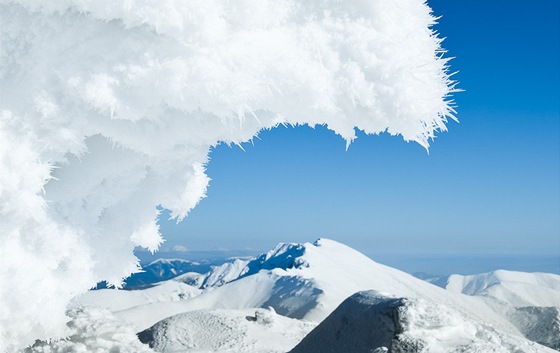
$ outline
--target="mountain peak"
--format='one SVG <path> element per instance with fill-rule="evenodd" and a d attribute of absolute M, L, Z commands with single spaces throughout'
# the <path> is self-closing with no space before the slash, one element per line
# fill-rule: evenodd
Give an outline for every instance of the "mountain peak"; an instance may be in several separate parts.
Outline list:
<path fill-rule="evenodd" d="M 119 295 L 145 301 L 143 293 L 152 293 L 145 306 L 136 305 L 116 310 L 118 306 L 129 305 L 130 300 L 119 300 L 114 307 L 119 316 L 143 330 L 175 314 L 211 309 L 238 310 L 272 307 L 279 316 L 318 323 L 324 320 L 348 297 L 357 292 L 341 309 L 341 318 L 349 317 L 345 312 L 370 313 L 375 320 L 399 314 L 398 321 L 388 320 L 389 334 L 378 337 L 379 341 L 365 342 L 363 346 L 378 353 L 390 351 L 393 344 L 411 344 L 415 347 L 427 347 L 429 351 L 450 352 L 470 341 L 468 352 L 477 353 L 497 350 L 501 344 L 508 345 L 504 352 L 516 352 L 518 346 L 530 347 L 523 352 L 550 352 L 546 348 L 535 343 L 532 349 L 524 337 L 554 348 L 558 347 L 558 309 L 543 307 L 514 308 L 487 295 L 474 297 L 452 292 L 428 283 L 396 269 L 377 263 L 350 247 L 329 239 L 320 239 L 312 243 L 281 243 L 268 252 L 251 259 L 240 259 L 215 267 L 195 280 L 192 287 L 176 281 L 164 283 L 144 291 L 119 291 Z M 509 278 L 511 282 L 481 287 L 491 289 L 512 287 L 518 295 L 530 283 L 544 282 L 542 287 L 557 295 L 557 276 L 541 274 L 519 274 L 500 271 L 497 275 L 503 279 Z M 172 332 L 187 332 L 188 327 L 180 328 L 181 322 L 193 323 L 190 313 L 164 322 L 177 326 Z M 456 279 L 462 288 L 470 282 L 492 284 L 493 274 L 482 274 L 483 281 L 476 278 Z M 353 337 L 357 330 L 347 329 L 345 343 L 368 337 Z M 357 322 L 353 326 L 367 329 L 375 321 L 367 319 L 364 324 Z M 344 328 L 345 322 L 336 320 L 329 323 Z M 255 323 L 254 317 L 244 314 L 251 326 Z M 91 293 L 103 299 L 104 293 Z M 530 291 L 532 298 L 542 294 Z M 397 334 L 399 342 L 392 342 Z M 169 293 L 162 297 L 161 292 Z M 334 342 L 329 348 L 336 347 Z M 349 351 L 342 349 L 335 352 Z"/>
<path fill-rule="evenodd" d="M 304 244 L 294 243 L 280 243 L 272 250 L 260 256 L 256 261 L 255 265 L 257 265 L 259 269 L 271 270 L 277 268 L 285 269 L 307 267 L 310 265 L 302 258 L 306 252 L 306 247 Z"/>

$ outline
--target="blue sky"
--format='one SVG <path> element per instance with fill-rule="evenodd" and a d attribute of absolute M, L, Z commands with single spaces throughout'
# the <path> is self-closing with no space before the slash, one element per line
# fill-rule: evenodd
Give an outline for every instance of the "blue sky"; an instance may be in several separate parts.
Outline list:
<path fill-rule="evenodd" d="M 360 135 L 346 152 L 344 140 L 322 127 L 280 128 L 264 132 L 243 151 L 237 147 L 219 146 L 212 152 L 208 172 L 212 180 L 208 195 L 180 225 L 162 220 L 162 231 L 167 240 L 162 250 L 181 244 L 192 250 L 241 249 L 258 252 L 273 247 L 276 243 L 290 241 L 301 242 L 323 237 L 339 240 L 377 259 L 447 256 L 455 257 L 474 256 L 542 259 L 548 259 L 542 270 L 560 272 L 560 64 L 560 2 L 555 0 L 520 1 L 432 0 L 428 3 L 441 18 L 437 29 L 446 39 L 443 45 L 455 59 L 451 61 L 452 71 L 460 71 L 455 76 L 464 92 L 455 95 L 460 123 L 450 122 L 448 132 L 440 134 L 432 144 L 429 156 L 420 145 L 404 142 L 400 137 Z"/>

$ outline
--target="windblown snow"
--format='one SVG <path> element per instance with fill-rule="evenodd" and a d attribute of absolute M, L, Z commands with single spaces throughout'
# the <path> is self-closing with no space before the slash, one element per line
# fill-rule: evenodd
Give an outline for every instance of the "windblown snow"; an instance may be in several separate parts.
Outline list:
<path fill-rule="evenodd" d="M 100 307 L 111 312 L 112 320 L 120 320 L 139 334 L 140 339 L 159 352 L 286 352 L 296 347 L 293 352 L 346 352 L 350 343 L 357 349 L 359 341 L 364 352 L 387 352 L 392 343 L 401 350 L 408 346 L 412 352 L 467 352 L 471 353 L 502 352 L 518 353 L 553 352 L 549 347 L 559 349 L 560 325 L 558 319 L 559 306 L 539 307 L 517 307 L 512 303 L 478 295 L 467 295 L 446 290 L 402 272 L 375 262 L 351 248 L 328 239 L 321 239 L 312 244 L 280 244 L 274 249 L 256 258 L 216 267 L 207 274 L 201 274 L 198 282 L 188 285 L 182 282 L 193 274 L 186 274 L 147 289 L 131 291 L 108 289 L 90 291 L 75 299 L 73 306 Z M 358 292 L 366 293 L 355 304 L 340 304 Z M 525 282 L 532 274 L 519 273 Z M 530 285 L 524 291 L 530 295 Z M 224 280 L 207 281 L 211 278 Z M 554 281 L 546 281 L 553 286 Z"/>
<path fill-rule="evenodd" d="M 131 252 L 136 245 L 155 251 L 163 241 L 158 228 L 159 206 L 172 211 L 172 217 L 181 221 L 205 195 L 209 180 L 205 173 L 209 149 L 219 143 L 238 144 L 251 140 L 262 130 L 282 124 L 325 124 L 349 143 L 355 138 L 355 127 L 369 134 L 387 132 L 426 147 L 438 131 L 442 131 L 453 112 L 448 97 L 453 88 L 438 37 L 431 28 L 436 20 L 424 0 L 325 1 L 264 1 L 87 0 L 81 1 L 1 0 L 0 5 L 0 89 L 1 93 L 0 128 L 0 303 L 0 340 L 2 348 L 26 345 L 36 339 L 63 336 L 68 300 L 103 280 L 119 286 L 123 278 L 138 271 L 138 262 Z"/>

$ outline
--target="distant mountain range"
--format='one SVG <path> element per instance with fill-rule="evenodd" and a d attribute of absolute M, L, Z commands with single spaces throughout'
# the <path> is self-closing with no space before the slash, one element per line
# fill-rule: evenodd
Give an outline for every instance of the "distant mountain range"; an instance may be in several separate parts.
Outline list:
<path fill-rule="evenodd" d="M 212 264 L 208 261 L 195 262 L 181 259 L 158 259 L 143 267 L 143 272 L 135 274 L 126 279 L 125 283 L 125 288 L 131 289 L 154 284 L 158 282 L 165 281 L 186 273 L 206 273 L 212 270 Z"/>
<path fill-rule="evenodd" d="M 364 352 L 466 352 L 470 353 L 499 352 L 552 352 L 549 347 L 560 350 L 560 275 L 501 271 L 473 276 L 451 276 L 446 281 L 447 290 L 403 272 L 377 263 L 349 247 L 329 239 L 320 239 L 314 243 L 294 244 L 280 244 L 272 250 L 257 257 L 246 259 L 234 259 L 219 266 L 200 263 L 165 261 L 154 262 L 147 266 L 144 289 L 127 291 L 105 290 L 91 291 L 76 299 L 75 304 L 106 308 L 117 318 L 134 327 L 141 340 L 159 352 L 192 351 L 221 352 L 285 352 L 293 348 L 295 352 L 329 352 L 324 346 L 318 345 L 317 340 L 327 342 L 332 352 L 345 352 L 345 344 L 362 340 Z M 374 333 L 381 325 L 388 330 L 378 338 Z M 172 279 L 156 283 L 148 281 L 175 275 Z M 314 351 L 305 347 L 324 347 Z M 211 266 L 206 273 L 203 266 Z"/>

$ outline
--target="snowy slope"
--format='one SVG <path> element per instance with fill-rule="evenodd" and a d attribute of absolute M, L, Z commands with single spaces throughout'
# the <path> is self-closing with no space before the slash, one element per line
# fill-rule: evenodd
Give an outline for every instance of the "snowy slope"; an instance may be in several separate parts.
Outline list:
<path fill-rule="evenodd" d="M 72 301 L 77 305 L 92 305 L 102 307 L 114 312 L 135 307 L 141 307 L 151 303 L 164 302 L 172 302 L 187 299 L 198 295 L 202 292 L 197 288 L 180 282 L 172 281 L 166 281 L 142 290 L 127 290 L 105 289 L 90 291 L 83 294 Z"/>
<path fill-rule="evenodd" d="M 257 309 L 231 310 L 216 309 L 196 311 L 180 314 L 161 321 L 147 330 L 140 333 L 139 337 L 142 342 L 149 343 L 152 348 L 158 352 L 206 352 L 275 353 L 286 352 L 295 346 L 317 324 L 288 318 L 277 314 L 272 309 Z"/>
<path fill-rule="evenodd" d="M 451 292 L 466 294 L 483 298 L 493 306 L 495 310 L 499 312 L 517 327 L 524 336 L 532 340 L 556 349 L 560 351 L 560 275 L 545 273 L 528 273 L 512 271 L 499 270 L 493 272 L 467 276 L 455 275 L 450 275 L 446 289 Z"/>
<path fill-rule="evenodd" d="M 196 287 L 180 282 L 189 279 L 188 274 L 146 290 L 132 291 L 94 291 L 77 299 L 75 303 L 85 303 L 109 307 L 115 316 L 134 326 L 137 331 L 145 331 L 142 338 L 162 351 L 171 351 L 180 346 L 193 352 L 217 352 L 230 346 L 232 352 L 247 352 L 253 343 L 265 352 L 272 352 L 268 341 L 262 342 L 253 336 L 266 335 L 277 338 L 282 329 L 267 327 L 272 332 L 260 331 L 243 320 L 245 313 L 270 307 L 283 316 L 275 321 L 291 318 L 308 320 L 314 326 L 325 318 L 348 297 L 359 291 L 376 290 L 377 296 L 406 298 L 407 310 L 408 334 L 421 340 L 431 348 L 428 352 L 452 352 L 451 348 L 464 352 L 485 352 L 492 348 L 499 352 L 549 352 L 545 348 L 525 339 L 522 335 L 556 348 L 560 331 L 557 312 L 550 308 L 535 311 L 529 308 L 517 309 L 505 302 L 482 296 L 470 296 L 445 290 L 400 271 L 377 263 L 345 245 L 322 238 L 313 244 L 281 244 L 271 251 L 251 260 L 241 260 L 218 267 L 199 278 Z M 214 346 L 203 338 L 213 334 L 225 343 L 222 347 Z M 303 321 L 291 321 L 302 338 L 304 333 L 295 327 Z M 184 338 L 185 332 L 191 332 L 193 337 Z M 219 330 L 225 326 L 236 329 Z M 189 295 L 180 295 L 181 290 Z M 290 341 L 292 346 L 298 342 Z"/>
<path fill-rule="evenodd" d="M 339 307 L 296 346 L 290 353 L 372 353 L 399 352 L 464 353 L 509 352 L 522 353 L 553 352 L 555 351 L 527 341 L 521 337 L 497 331 L 489 325 L 477 322 L 453 309 L 427 300 L 387 297 L 372 290 L 354 294 L 342 303 Z"/>
<path fill-rule="evenodd" d="M 220 267 L 220 278 L 228 278 L 233 280 L 220 286 L 208 286 L 202 294 L 187 300 L 171 302 L 155 302 L 142 307 L 133 307 L 116 312 L 116 315 L 137 326 L 138 330 L 143 330 L 161 320 L 178 313 L 210 308 L 236 309 L 272 306 L 278 313 L 289 317 L 319 322 L 327 316 L 344 300 L 355 292 L 372 289 L 391 294 L 411 298 L 429 298 L 442 304 L 457 308 L 505 330 L 517 332 L 516 328 L 479 298 L 451 293 L 398 270 L 377 263 L 358 252 L 342 244 L 322 238 L 314 244 L 282 244 L 272 251 L 260 257 L 257 262 L 249 262 L 245 268 L 233 267 L 231 273 Z"/>
<path fill-rule="evenodd" d="M 536 306 L 547 307 L 551 306 L 560 307 L 560 275 L 545 273 L 529 273 L 501 270 L 482 274 L 465 276 L 459 275 L 450 275 L 446 289 L 452 292 L 491 297 L 508 303 L 514 306 Z"/>

